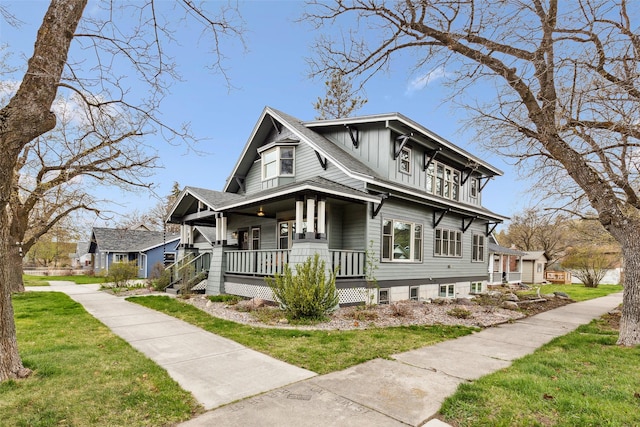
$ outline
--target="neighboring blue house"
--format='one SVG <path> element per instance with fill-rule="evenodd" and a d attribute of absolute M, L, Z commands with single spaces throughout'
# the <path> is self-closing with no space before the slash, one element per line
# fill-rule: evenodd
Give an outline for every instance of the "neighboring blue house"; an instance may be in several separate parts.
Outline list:
<path fill-rule="evenodd" d="M 95 274 L 107 274 L 111 265 L 120 262 L 136 262 L 138 266 L 138 278 L 149 278 L 156 262 L 165 265 L 174 262 L 180 238 L 177 234 L 166 234 L 161 231 L 150 231 L 146 229 L 127 229 L 93 228 L 90 243 L 89 252 L 92 256 L 93 270 Z"/>

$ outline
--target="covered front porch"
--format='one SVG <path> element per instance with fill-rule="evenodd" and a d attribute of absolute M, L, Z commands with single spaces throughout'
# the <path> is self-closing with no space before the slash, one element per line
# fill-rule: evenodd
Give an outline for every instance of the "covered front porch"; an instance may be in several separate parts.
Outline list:
<path fill-rule="evenodd" d="M 363 285 L 366 272 L 367 220 L 370 204 L 379 203 L 381 198 L 323 179 L 318 178 L 312 182 L 296 183 L 287 186 L 265 191 L 253 197 L 188 188 L 182 197 L 183 205 L 178 204 L 171 214 L 171 222 L 181 223 L 183 240 L 181 246 L 191 252 L 199 246 L 198 252 L 206 251 L 211 253 L 206 294 L 234 293 L 244 296 L 259 296 L 264 299 L 266 284 L 263 278 L 284 272 L 284 265 L 295 266 L 317 253 L 326 264 L 327 270 L 336 272 L 339 288 L 348 282 L 359 287 Z M 204 247 L 198 245 L 196 228 L 205 226 L 214 231 L 211 243 Z"/>
<path fill-rule="evenodd" d="M 517 250 L 500 246 L 495 244 L 489 243 L 489 251 L 491 255 L 489 263 L 489 285 L 494 285 L 513 284 L 520 283 L 522 279 L 522 258 L 525 253 Z"/>

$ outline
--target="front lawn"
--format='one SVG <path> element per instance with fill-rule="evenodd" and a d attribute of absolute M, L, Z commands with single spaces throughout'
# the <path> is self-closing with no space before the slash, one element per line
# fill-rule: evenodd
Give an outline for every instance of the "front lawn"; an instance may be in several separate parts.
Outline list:
<path fill-rule="evenodd" d="M 446 399 L 441 409 L 444 420 L 458 427 L 474 426 L 640 426 L 640 375 L 637 367 L 640 356 L 640 347 L 626 348 L 617 346 L 618 328 L 615 316 L 607 315 L 602 318 L 580 327 L 572 333 L 555 339 L 532 354 L 515 361 L 512 366 L 482 378 L 472 383 L 463 383 L 452 397 Z"/>
<path fill-rule="evenodd" d="M 477 329 L 472 327 L 435 325 L 431 326 L 411 326 L 342 331 L 338 330 L 301 330 L 253 327 L 213 317 L 191 305 L 166 296 L 149 296 L 145 297 L 132 297 L 127 300 L 156 310 L 183 320 L 210 332 L 233 340 L 241 344 L 291 364 L 322 374 L 340 370 L 377 358 L 387 358 L 393 354 L 407 351 L 466 335 Z"/>
<path fill-rule="evenodd" d="M 49 285 L 48 281 L 70 281 L 79 284 L 98 284 L 105 283 L 106 281 L 105 277 L 99 276 L 76 275 L 64 276 L 49 276 L 23 275 L 23 281 L 25 286 L 47 286 Z"/>
<path fill-rule="evenodd" d="M 608 295 L 617 292 L 621 292 L 624 288 L 620 285 L 600 285 L 596 288 L 588 288 L 581 284 L 569 284 L 565 285 L 557 284 L 553 284 L 549 285 L 544 285 L 540 286 L 540 294 L 551 294 L 554 292 L 563 292 L 569 295 L 575 302 L 583 301 Z M 526 291 L 518 292 L 518 294 L 535 294 L 537 286 L 534 285 L 530 291 Z"/>
<path fill-rule="evenodd" d="M 13 295 L 19 349 L 24 365 L 35 372 L 27 379 L 0 383 L 0 425 L 5 426 L 145 426 L 171 425 L 191 418 L 200 408 L 190 393 L 183 390 L 165 371 L 117 336 L 66 295 L 54 292 L 30 292 Z"/>

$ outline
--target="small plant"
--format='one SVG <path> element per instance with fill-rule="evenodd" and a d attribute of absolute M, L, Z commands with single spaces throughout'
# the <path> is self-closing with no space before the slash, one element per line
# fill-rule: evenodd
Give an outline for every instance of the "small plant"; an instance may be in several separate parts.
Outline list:
<path fill-rule="evenodd" d="M 369 321 L 378 320 L 379 316 L 376 310 L 372 307 L 368 305 L 358 305 L 350 314 L 353 319 L 359 321 Z"/>
<path fill-rule="evenodd" d="M 151 284 L 154 290 L 159 291 L 163 291 L 170 285 L 171 281 L 171 271 L 168 269 L 163 269 L 159 277 L 151 280 Z"/>
<path fill-rule="evenodd" d="M 113 283 L 113 288 L 125 288 L 128 281 L 137 278 L 138 268 L 136 262 L 117 262 L 110 265 L 109 271 L 107 275 L 107 280 Z"/>
<path fill-rule="evenodd" d="M 285 264 L 283 274 L 276 274 L 274 278 L 265 278 L 273 293 L 282 308 L 290 319 L 320 319 L 338 306 L 338 294 L 335 284 L 336 272 L 331 272 L 328 279 L 326 275 L 326 261 L 321 261 L 319 255 L 315 254 L 313 258 L 309 257 L 305 262 L 296 266 L 296 274 L 294 275 L 289 265 Z"/>
<path fill-rule="evenodd" d="M 447 314 L 453 317 L 461 319 L 466 319 L 471 317 L 472 315 L 471 311 L 461 307 L 455 307 L 446 312 L 448 313 Z"/>
<path fill-rule="evenodd" d="M 391 312 L 393 316 L 398 317 L 406 317 L 410 315 L 412 311 L 410 306 L 408 304 L 402 303 L 392 303 L 390 306 Z"/>
<path fill-rule="evenodd" d="M 374 241 L 370 240 L 369 244 L 369 248 L 365 252 L 366 257 L 365 272 L 365 280 L 367 284 L 366 295 L 367 305 L 371 307 L 375 298 L 376 292 L 373 291 L 379 289 L 379 288 L 375 272 L 378 268 L 378 259 L 375 250 L 373 249 Z"/>
<path fill-rule="evenodd" d="M 236 304 L 244 298 L 241 297 L 236 295 L 222 294 L 220 295 L 211 295 L 207 297 L 210 301 L 215 302 L 222 302 L 226 303 L 230 305 L 234 305 Z"/>

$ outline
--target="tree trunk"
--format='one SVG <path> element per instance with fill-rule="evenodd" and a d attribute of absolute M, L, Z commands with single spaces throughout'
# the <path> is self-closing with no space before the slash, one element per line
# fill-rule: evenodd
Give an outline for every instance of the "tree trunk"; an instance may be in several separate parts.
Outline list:
<path fill-rule="evenodd" d="M 20 253 L 20 247 L 10 240 L 9 245 L 8 252 L 3 252 L 8 254 L 7 259 L 9 265 L 8 274 L 8 284 L 11 292 L 16 293 L 24 292 L 25 290 L 22 278 L 23 268 L 23 259 Z"/>
<path fill-rule="evenodd" d="M 640 229 L 636 228 L 626 234 L 626 242 L 622 246 L 622 250 L 624 261 L 624 291 L 622 313 L 618 343 L 619 345 L 630 346 L 640 345 Z"/>
<path fill-rule="evenodd" d="M 11 298 L 11 291 L 7 285 L 11 281 L 10 267 L 9 263 L 0 262 L 0 382 L 6 379 L 23 377 L 27 376 L 31 371 L 23 367 L 18 350 L 13 308 Z M 8 228 L 8 219 L 6 211 L 0 211 L 0 253 L 5 254 L 9 253 L 11 249 L 11 243 L 7 232 Z"/>

